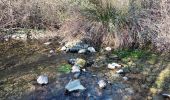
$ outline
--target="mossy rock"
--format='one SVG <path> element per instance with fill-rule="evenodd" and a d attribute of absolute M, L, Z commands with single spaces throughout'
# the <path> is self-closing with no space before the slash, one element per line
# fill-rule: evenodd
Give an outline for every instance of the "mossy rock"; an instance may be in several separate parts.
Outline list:
<path fill-rule="evenodd" d="M 79 67 L 84 67 L 86 63 L 87 62 L 83 59 L 79 58 L 77 58 L 75 64 L 76 65 L 81 66 Z"/>

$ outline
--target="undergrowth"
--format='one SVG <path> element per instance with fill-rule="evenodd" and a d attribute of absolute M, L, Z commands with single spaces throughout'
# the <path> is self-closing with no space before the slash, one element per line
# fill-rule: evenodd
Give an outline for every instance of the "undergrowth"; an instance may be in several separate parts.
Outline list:
<path fill-rule="evenodd" d="M 137 60 L 143 58 L 147 58 L 151 57 L 152 53 L 148 51 L 139 49 L 133 49 L 135 50 L 127 49 L 123 49 L 121 50 L 117 50 L 112 53 L 116 54 L 121 58 L 126 59 L 131 58 L 129 59 Z"/>
<path fill-rule="evenodd" d="M 79 38 L 82 34 L 82 38 L 90 37 L 96 43 L 110 46 L 110 45 L 116 48 L 131 47 L 133 43 L 140 45 L 148 45 L 146 44 L 149 40 L 155 47 L 155 48 L 161 51 L 169 51 L 169 37 L 170 39 L 169 32 L 169 27 L 167 26 L 169 22 L 169 17 L 168 13 L 169 9 L 169 2 L 165 2 L 168 0 L 157 1 L 153 0 L 145 1 L 147 0 L 40 0 L 9 0 L 0 0 L 0 29 L 7 28 L 18 28 L 39 29 L 54 30 L 61 34 L 65 34 L 65 37 L 70 36 L 72 33 L 74 38 Z M 75 34 L 81 35 L 77 37 Z M 72 37 L 69 37 L 71 41 Z"/>

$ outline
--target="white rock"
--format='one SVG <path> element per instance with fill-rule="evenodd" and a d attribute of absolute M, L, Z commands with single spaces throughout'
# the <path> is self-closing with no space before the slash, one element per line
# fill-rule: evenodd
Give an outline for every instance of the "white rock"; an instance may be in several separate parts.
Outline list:
<path fill-rule="evenodd" d="M 125 72 L 121 69 L 115 72 L 119 74 Z"/>
<path fill-rule="evenodd" d="M 90 53 L 95 53 L 97 51 L 93 48 L 95 47 L 88 47 L 88 51 L 92 52 Z"/>
<path fill-rule="evenodd" d="M 20 40 L 20 37 L 18 36 L 14 38 L 17 40 Z"/>
<path fill-rule="evenodd" d="M 86 49 L 81 49 L 77 52 L 80 54 L 87 52 L 86 51 Z"/>
<path fill-rule="evenodd" d="M 123 80 L 126 81 L 128 80 L 128 77 L 123 77 Z"/>
<path fill-rule="evenodd" d="M 76 79 L 78 80 L 71 81 L 65 86 L 65 90 L 66 89 L 70 92 L 77 90 L 85 90 L 86 88 L 85 87 L 81 85 L 80 80 Z"/>
<path fill-rule="evenodd" d="M 106 82 L 104 80 L 100 80 L 98 83 L 100 89 L 101 87 L 101 89 L 105 87 L 106 87 Z"/>
<path fill-rule="evenodd" d="M 96 77 L 98 75 L 93 75 L 91 76 Z"/>
<path fill-rule="evenodd" d="M 162 96 L 170 98 L 170 94 L 163 93 Z"/>
<path fill-rule="evenodd" d="M 112 66 L 115 66 L 117 68 L 121 68 L 121 65 L 116 63 L 112 63 Z"/>
<path fill-rule="evenodd" d="M 86 69 L 81 69 L 85 72 L 86 72 Z"/>
<path fill-rule="evenodd" d="M 115 69 L 117 67 L 113 66 L 111 65 L 113 64 L 108 64 L 108 68 L 111 69 Z"/>
<path fill-rule="evenodd" d="M 66 51 L 67 49 L 66 45 L 65 47 L 64 45 L 61 49 L 61 51 Z"/>
<path fill-rule="evenodd" d="M 91 97 L 91 94 L 89 93 L 86 95 L 89 97 Z"/>
<path fill-rule="evenodd" d="M 47 46 L 50 45 L 51 43 L 52 42 L 47 42 L 43 44 Z"/>
<path fill-rule="evenodd" d="M 42 85 L 43 84 L 48 84 L 48 77 L 46 75 L 42 75 L 38 77 L 37 82 L 37 83 Z"/>
<path fill-rule="evenodd" d="M 116 63 L 111 63 L 113 64 L 108 64 L 108 68 L 111 69 L 120 68 L 122 66 Z"/>
<path fill-rule="evenodd" d="M 20 34 L 19 36 L 22 40 L 26 40 L 27 36 L 26 34 Z"/>
<path fill-rule="evenodd" d="M 80 72 L 80 67 L 75 65 L 72 67 L 72 71 L 70 72 L 75 73 L 76 72 Z"/>
<path fill-rule="evenodd" d="M 18 36 L 15 35 L 12 35 L 11 38 L 14 39 Z"/>
<path fill-rule="evenodd" d="M 5 38 L 5 41 L 9 41 L 9 39 L 7 38 Z"/>
<path fill-rule="evenodd" d="M 106 47 L 105 50 L 107 51 L 111 51 L 113 49 L 110 47 Z"/>
<path fill-rule="evenodd" d="M 107 81 L 108 84 L 111 84 L 111 81 Z"/>
<path fill-rule="evenodd" d="M 56 52 L 54 50 L 49 50 L 51 51 L 48 53 L 53 54 Z"/>

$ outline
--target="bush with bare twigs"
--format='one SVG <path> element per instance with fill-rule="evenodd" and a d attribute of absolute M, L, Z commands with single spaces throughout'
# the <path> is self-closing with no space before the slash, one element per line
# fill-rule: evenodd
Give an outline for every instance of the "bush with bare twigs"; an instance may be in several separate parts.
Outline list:
<path fill-rule="evenodd" d="M 101 46 L 109 45 L 117 48 L 121 48 L 130 47 L 135 48 L 145 46 L 150 43 L 151 46 L 163 51 L 168 51 L 170 47 L 169 46 L 170 32 L 169 28 L 170 24 L 169 20 L 170 16 L 169 11 L 170 11 L 169 7 L 170 3 L 166 0 L 152 0 L 146 1 L 148 0 L 115 0 L 0 0 L 0 28 L 15 28 L 38 29 L 43 29 L 50 30 L 57 29 L 57 32 L 67 40 L 76 39 L 82 39 L 86 38 L 93 41 L 94 45 Z M 66 38 L 65 36 L 70 36 Z"/>

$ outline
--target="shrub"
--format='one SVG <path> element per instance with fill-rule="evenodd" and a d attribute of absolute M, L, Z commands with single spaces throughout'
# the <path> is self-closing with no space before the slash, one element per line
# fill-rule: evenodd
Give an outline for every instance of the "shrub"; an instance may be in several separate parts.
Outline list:
<path fill-rule="evenodd" d="M 67 13 L 66 15 L 68 7 L 67 5 L 68 1 L 66 0 L 28 0 L 30 1 L 22 0 L 14 0 L 10 1 L 6 0 L 1 0 L 0 3 L 0 17 L 1 15 L 0 22 L 0 28 L 7 28 L 11 27 L 14 28 L 18 27 L 31 28 L 36 28 L 40 29 L 45 28 L 58 28 L 60 24 L 61 23 L 63 22 L 67 15 Z"/>

